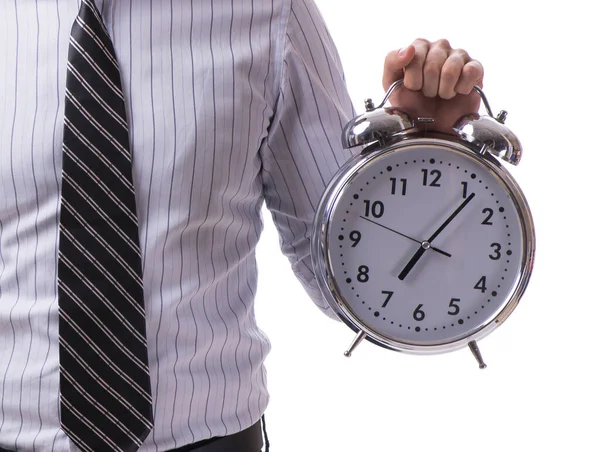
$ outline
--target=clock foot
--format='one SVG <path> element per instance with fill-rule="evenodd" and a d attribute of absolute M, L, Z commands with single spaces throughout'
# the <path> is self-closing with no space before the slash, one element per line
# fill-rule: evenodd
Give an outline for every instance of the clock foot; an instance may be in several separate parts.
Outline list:
<path fill-rule="evenodd" d="M 357 335 L 354 339 L 349 348 L 345 353 L 344 351 L 344 356 L 349 357 L 351 357 L 352 352 L 353 352 L 360 343 L 366 337 L 366 333 L 364 331 L 360 330 Z"/>
<path fill-rule="evenodd" d="M 477 344 L 475 341 L 470 341 L 468 345 L 471 351 L 478 362 L 480 370 L 481 369 L 485 369 L 487 366 L 483 360 L 481 353 Z"/>

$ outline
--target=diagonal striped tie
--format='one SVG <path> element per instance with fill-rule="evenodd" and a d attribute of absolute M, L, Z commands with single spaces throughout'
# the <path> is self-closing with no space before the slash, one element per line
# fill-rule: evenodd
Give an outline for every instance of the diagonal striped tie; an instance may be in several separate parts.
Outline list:
<path fill-rule="evenodd" d="M 149 376 L 138 230 L 126 115 L 118 65 L 111 41 L 93 0 L 83 0 L 79 14 L 72 28 L 68 59 L 65 112 L 59 258 L 58 267 L 61 416 L 61 425 L 66 434 L 82 451 L 136 451 L 152 427 L 152 402 Z"/>

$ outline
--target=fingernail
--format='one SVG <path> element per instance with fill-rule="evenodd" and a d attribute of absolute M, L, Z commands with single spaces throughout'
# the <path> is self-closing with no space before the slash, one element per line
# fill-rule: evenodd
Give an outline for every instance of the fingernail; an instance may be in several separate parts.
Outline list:
<path fill-rule="evenodd" d="M 403 48 L 398 51 L 398 56 L 400 57 L 404 57 L 406 53 L 406 49 L 404 48 Z"/>

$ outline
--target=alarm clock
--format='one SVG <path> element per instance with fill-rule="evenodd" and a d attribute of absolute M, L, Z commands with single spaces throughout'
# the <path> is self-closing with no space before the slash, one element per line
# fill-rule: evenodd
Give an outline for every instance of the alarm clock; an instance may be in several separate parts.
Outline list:
<path fill-rule="evenodd" d="M 526 198 L 515 180 L 505 168 L 505 164 L 517 165 L 523 153 L 518 137 L 505 126 L 506 111 L 494 116 L 482 89 L 475 87 L 483 102 L 487 115 L 471 114 L 459 120 L 451 133 L 434 132 L 435 118 L 414 118 L 397 108 L 385 105 L 392 92 L 401 84 L 400 79 L 390 87 L 380 105 L 376 107 L 370 99 L 365 102 L 366 112 L 350 121 L 344 128 L 342 139 L 344 148 L 363 147 L 362 151 L 347 161 L 329 183 L 317 209 L 311 241 L 312 262 L 318 284 L 326 300 L 340 319 L 357 334 L 345 354 L 349 356 L 364 339 L 388 349 L 417 354 L 434 354 L 469 347 L 482 369 L 486 367 L 477 342 L 503 323 L 514 310 L 526 289 L 533 268 L 535 249 L 534 223 Z"/>

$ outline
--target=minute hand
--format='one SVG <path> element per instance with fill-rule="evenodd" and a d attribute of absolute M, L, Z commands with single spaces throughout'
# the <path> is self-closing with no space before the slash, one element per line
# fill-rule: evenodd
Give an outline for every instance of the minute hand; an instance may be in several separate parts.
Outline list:
<path fill-rule="evenodd" d="M 450 223 L 466 206 L 475 196 L 475 193 L 471 193 L 459 206 L 444 222 L 432 235 L 427 241 L 422 243 L 421 246 L 409 261 L 398 276 L 399 280 L 404 280 L 408 274 L 423 255 L 426 250 L 430 248 L 431 243 Z"/>
<path fill-rule="evenodd" d="M 475 196 L 475 193 L 470 194 L 461 204 L 448 218 L 433 234 L 428 240 L 429 243 L 431 243 L 448 225 L 466 206 Z"/>

